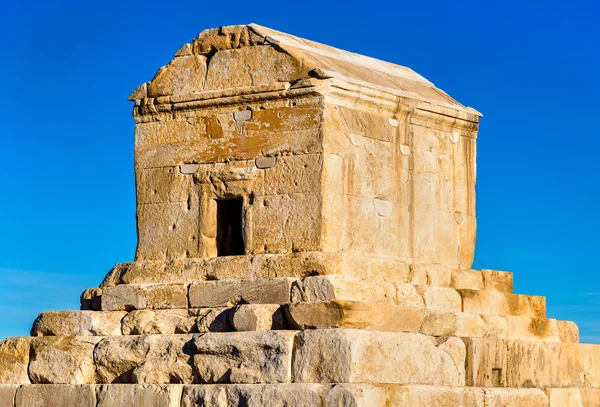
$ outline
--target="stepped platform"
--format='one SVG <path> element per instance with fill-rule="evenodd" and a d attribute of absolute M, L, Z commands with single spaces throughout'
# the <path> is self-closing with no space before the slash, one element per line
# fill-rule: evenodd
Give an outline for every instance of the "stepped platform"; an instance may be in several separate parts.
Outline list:
<path fill-rule="evenodd" d="M 80 310 L 41 312 L 28 335 L 0 341 L 0 407 L 235 407 L 412 407 L 416 406 L 469 407 L 600 407 L 600 345 L 580 344 L 577 324 L 547 317 L 545 297 L 514 293 L 511 272 L 472 269 L 475 241 L 475 144 L 481 114 L 464 106 L 412 70 L 251 24 L 206 30 L 176 52 L 175 58 L 129 97 L 134 103 L 138 245 L 134 261 L 115 265 L 100 285 L 82 292 Z"/>

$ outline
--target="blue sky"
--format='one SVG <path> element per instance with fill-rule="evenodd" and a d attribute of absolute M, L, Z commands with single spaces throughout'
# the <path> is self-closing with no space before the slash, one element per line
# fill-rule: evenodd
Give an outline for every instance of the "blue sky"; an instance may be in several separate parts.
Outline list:
<path fill-rule="evenodd" d="M 3 3 L 0 19 L 1 86 L 0 125 L 0 337 L 27 334 L 37 313 L 47 309 L 77 309 L 79 294 L 87 287 L 97 286 L 114 263 L 132 260 L 136 243 L 131 104 L 125 99 L 137 85 L 152 78 L 156 70 L 170 60 L 174 51 L 205 28 L 253 22 L 324 43 L 411 67 L 466 105 L 473 106 L 484 114 L 479 132 L 477 201 L 478 231 L 475 267 L 515 271 L 516 292 L 548 296 L 548 316 L 577 321 L 583 341 L 600 343 L 600 268 L 597 259 L 600 226 L 598 178 L 600 66 L 600 6 L 594 1 L 504 1 L 315 2 L 135 2 L 27 1 Z"/>

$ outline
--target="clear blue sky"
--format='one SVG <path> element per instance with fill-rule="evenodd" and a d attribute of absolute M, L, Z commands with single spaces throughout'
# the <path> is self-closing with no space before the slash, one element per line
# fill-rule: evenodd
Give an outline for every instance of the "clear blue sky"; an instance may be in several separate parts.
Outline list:
<path fill-rule="evenodd" d="M 548 296 L 548 316 L 577 321 L 584 341 L 600 343 L 600 251 L 599 132 L 597 124 L 600 110 L 600 7 L 596 1 L 477 1 L 313 2 L 101 1 L 23 1 L 4 2 L 0 16 L 0 91 L 0 337 L 27 334 L 38 311 L 77 308 L 79 295 L 84 288 L 97 286 L 114 263 L 132 260 L 136 244 L 132 106 L 125 98 L 139 84 L 152 78 L 156 70 L 170 60 L 174 51 L 205 28 L 253 22 L 324 43 L 411 67 L 460 101 L 484 113 L 479 135 L 477 200 L 478 232 L 475 267 L 514 271 L 517 292 Z"/>

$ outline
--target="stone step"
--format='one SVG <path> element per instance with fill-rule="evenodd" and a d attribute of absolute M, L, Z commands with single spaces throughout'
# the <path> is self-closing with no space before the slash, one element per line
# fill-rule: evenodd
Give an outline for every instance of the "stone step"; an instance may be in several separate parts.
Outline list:
<path fill-rule="evenodd" d="M 289 303 L 284 306 L 286 316 L 292 328 L 301 329 L 319 329 L 340 328 L 419 333 L 432 336 L 487 337 L 496 337 L 504 339 L 577 343 L 579 339 L 578 327 L 574 322 L 526 316 L 493 316 L 459 312 L 449 312 L 384 304 L 348 301 L 310 302 Z"/>
<path fill-rule="evenodd" d="M 0 343 L 0 382 L 10 384 L 92 384 L 137 383 L 141 384 L 200 383 L 266 384 L 274 383 L 386 383 L 442 386 L 567 388 L 572 387 L 600 389 L 600 345 L 505 340 L 493 338 L 434 337 L 415 333 L 389 332 L 349 329 L 316 329 L 301 331 L 264 331 L 167 335 L 141 335 L 106 337 L 27 337 L 9 339 Z"/>
<path fill-rule="evenodd" d="M 357 280 L 342 276 L 311 276 L 301 280 L 283 277 L 248 280 L 221 280 L 203 281 L 186 284 L 126 284 L 103 288 L 101 293 L 84 293 L 84 297 L 96 296 L 100 298 L 101 309 L 105 311 L 129 311 L 139 309 L 174 309 L 230 306 L 243 303 L 282 304 L 292 302 L 315 302 L 340 300 L 384 303 L 400 305 L 409 307 L 493 315 L 520 315 L 536 317 L 545 317 L 545 298 L 541 297 L 515 294 L 494 290 L 480 290 L 456 289 L 438 286 L 420 285 L 371 280 Z M 88 302 L 99 302 L 93 299 Z"/>
<path fill-rule="evenodd" d="M 549 399 L 549 407 L 593 407 L 600 406 L 600 390 L 596 389 L 576 388 L 550 388 L 545 390 Z"/>
<path fill-rule="evenodd" d="M 459 407 L 504 407 L 508 406 L 537 407 L 596 407 L 597 397 L 586 400 L 587 404 L 553 404 L 541 389 L 511 389 L 448 387 L 441 386 L 349 384 L 305 384 L 288 383 L 284 384 L 210 384 L 188 385 L 170 384 L 162 385 L 126 384 L 94 385 L 70 385 L 66 384 L 46 385 L 29 384 L 23 385 L 0 385 L 0 407 L 30 407 L 34 406 L 57 407 L 188 407 L 198 406 L 211 407 L 236 406 L 261 407 L 312 407 L 316 406 L 331 407 L 351 406 L 356 407 L 383 407 L 387 406 L 402 407 L 428 406 Z"/>
<path fill-rule="evenodd" d="M 163 261 L 152 261 L 148 260 L 116 264 L 101 284 L 101 288 L 124 284 L 185 284 L 196 281 L 233 279 L 252 280 L 259 278 L 286 277 L 300 279 L 310 276 L 321 275 L 343 275 L 358 280 L 380 280 L 421 285 L 445 286 L 458 289 L 495 290 L 505 292 L 513 292 L 513 273 L 491 270 L 455 269 L 435 264 L 414 264 L 410 265 L 394 260 L 364 254 L 342 253 L 302 252 L 291 254 L 259 254 L 251 256 L 232 256 L 203 259 L 187 259 Z"/>
<path fill-rule="evenodd" d="M 31 332 L 32 336 L 110 336 L 152 334 L 176 334 L 210 332 L 247 331 L 291 329 L 310 329 L 345 328 L 418 333 L 434 336 L 498 337 L 503 339 L 534 340 L 561 342 L 578 342 L 578 329 L 574 322 L 524 316 L 494 316 L 413 308 L 389 304 L 343 301 L 303 303 L 279 304 L 242 304 L 235 307 L 222 307 L 210 308 L 119 311 L 54 311 L 41 313 L 35 321 Z"/>

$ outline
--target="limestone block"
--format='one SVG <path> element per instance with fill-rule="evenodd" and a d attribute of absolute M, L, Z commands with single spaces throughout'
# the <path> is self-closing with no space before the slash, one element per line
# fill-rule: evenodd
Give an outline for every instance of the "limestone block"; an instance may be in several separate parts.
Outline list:
<path fill-rule="evenodd" d="M 206 76 L 206 57 L 197 55 L 188 55 L 174 58 L 170 63 L 159 70 L 147 87 L 148 97 L 154 97 L 172 95 L 180 95 L 203 90 Z"/>
<path fill-rule="evenodd" d="M 183 309 L 171 309 L 169 310 L 136 310 L 126 314 L 122 322 L 122 331 L 123 335 L 137 335 L 160 334 L 175 334 L 190 333 L 194 332 L 196 324 L 196 317 L 191 310 Z"/>
<path fill-rule="evenodd" d="M 0 407 L 14 407 L 14 401 L 17 389 L 20 386 L 11 384 L 0 384 Z"/>
<path fill-rule="evenodd" d="M 272 407 L 310 407 L 323 405 L 321 395 L 324 390 L 321 386 L 313 384 L 288 384 L 262 385 L 189 385 L 184 387 L 181 407 L 188 407 L 202 406 L 209 407 L 234 406 L 261 407 L 267 406 Z"/>
<path fill-rule="evenodd" d="M 259 331 L 278 330 L 285 329 L 287 324 L 280 305 L 264 304 L 243 304 L 237 306 L 233 312 L 232 317 L 232 325 L 236 331 Z"/>
<path fill-rule="evenodd" d="M 16 337 L 6 339 L 0 342 L 0 384 L 21 384 L 30 383 L 28 372 L 28 366 L 30 358 L 30 343 L 31 339 L 26 337 Z"/>
<path fill-rule="evenodd" d="M 252 242 L 252 250 L 256 253 L 266 252 L 271 253 L 287 253 L 297 251 L 317 251 L 321 249 L 321 215 L 322 199 L 319 193 L 299 193 L 257 196 L 254 202 L 252 212 L 253 219 Z M 302 216 L 298 216 L 301 212 Z"/>
<path fill-rule="evenodd" d="M 429 311 L 423 321 L 420 332 L 426 335 L 437 336 L 472 336 L 481 337 L 486 335 L 487 331 L 487 324 L 479 315 L 459 312 L 441 312 Z"/>
<path fill-rule="evenodd" d="M 100 385 L 97 389 L 97 407 L 120 407 L 124 406 L 133 407 L 180 407 L 181 398 L 183 387 L 182 385 L 156 385 L 152 384 L 136 385 L 123 385 L 115 384 L 113 385 Z"/>
<path fill-rule="evenodd" d="M 80 298 L 81 310 L 90 310 L 99 311 L 101 308 L 101 304 L 102 288 L 88 288 L 82 293 Z"/>
<path fill-rule="evenodd" d="M 414 406 L 467 407 L 479 407 L 488 406 L 484 403 L 485 395 L 484 390 L 479 388 L 459 387 L 429 386 L 417 385 L 410 385 L 395 389 L 392 393 L 391 405 L 406 407 Z"/>
<path fill-rule="evenodd" d="M 101 286 L 104 287 L 111 287 L 120 284 L 151 284 L 184 283 L 197 280 L 205 280 L 210 269 L 209 261 L 205 259 L 191 259 L 151 260 L 146 260 L 127 263 L 122 263 L 114 267 L 110 274 L 104 281 Z"/>
<path fill-rule="evenodd" d="M 577 388 L 553 388 L 545 390 L 548 396 L 549 400 L 549 407 L 585 407 L 588 405 L 582 403 L 581 394 L 580 390 Z"/>
<path fill-rule="evenodd" d="M 291 278 L 271 278 L 267 279 L 239 280 L 228 280 L 206 281 L 191 283 L 189 291 L 190 307 L 215 307 L 245 303 L 276 304 L 282 304 L 290 301 L 291 286 L 295 279 Z"/>
<path fill-rule="evenodd" d="M 538 387 L 581 387 L 598 388 L 600 381 L 600 346 L 579 344 L 526 341 L 507 341 L 507 384 L 511 387 L 523 387 L 531 385 Z"/>
<path fill-rule="evenodd" d="M 210 90 L 262 85 L 277 82 L 292 82 L 306 76 L 306 69 L 301 66 L 298 61 L 286 53 L 277 51 L 273 47 L 257 46 L 251 46 L 237 49 L 219 51 L 211 58 L 206 77 L 206 90 Z"/>
<path fill-rule="evenodd" d="M 136 260 L 151 259 L 169 259 L 174 258 L 197 257 L 199 246 L 199 220 L 198 213 L 200 212 L 198 198 L 195 194 L 190 194 L 190 201 L 154 204 L 138 204 L 137 209 L 138 237 L 138 245 L 136 253 Z"/>
<path fill-rule="evenodd" d="M 451 268 L 442 265 L 430 264 L 414 264 L 410 265 L 410 273 L 415 276 L 425 276 L 426 282 L 412 282 L 416 284 L 439 286 L 449 287 L 451 284 L 453 272 Z M 422 281 L 422 278 L 418 279 Z"/>
<path fill-rule="evenodd" d="M 580 390 L 581 398 L 584 407 L 595 406 L 600 405 L 600 389 L 593 389 L 581 388 Z M 553 407 L 555 406 L 550 406 Z"/>
<path fill-rule="evenodd" d="M 113 336 L 121 334 L 121 321 L 126 314 L 125 312 L 115 311 L 106 312 L 94 311 L 51 311 L 41 313 L 34 322 L 31 334 L 35 336 Z"/>
<path fill-rule="evenodd" d="M 463 302 L 463 311 L 471 313 L 495 315 L 515 315 L 545 318 L 546 314 L 546 306 L 545 297 L 513 294 L 492 290 L 460 290 Z"/>
<path fill-rule="evenodd" d="M 29 374 L 32 383 L 39 384 L 47 383 L 56 384 L 91 384 L 96 382 L 96 370 L 93 358 L 94 348 L 102 337 L 39 337 L 32 340 L 31 345 L 31 360 L 29 364 Z"/>
<path fill-rule="evenodd" d="M 505 342 L 499 338 L 489 337 L 491 338 L 463 338 L 466 345 L 467 352 L 466 361 L 466 385 L 473 387 L 505 387 L 507 384 L 507 347 Z"/>
<path fill-rule="evenodd" d="M 579 341 L 579 329 L 577 325 L 571 321 L 567 321 L 559 320 L 557 321 L 559 336 L 561 342 L 578 343 Z"/>
<path fill-rule="evenodd" d="M 330 383 L 334 382 L 357 383 L 392 383 L 449 385 L 462 386 L 465 382 L 465 345 L 456 338 L 449 338 L 445 343 L 439 343 L 435 338 L 413 333 L 398 333 L 344 329 L 344 330 L 334 329 L 330 330 L 308 330 L 298 333 L 294 355 L 293 377 L 295 382 L 314 383 Z"/>
<path fill-rule="evenodd" d="M 549 400 L 545 393 L 540 389 L 485 389 L 485 407 L 549 407 Z"/>
<path fill-rule="evenodd" d="M 221 308 L 207 308 L 194 310 L 197 316 L 195 331 L 202 333 L 209 332 L 229 332 L 234 330 L 234 329 L 231 323 L 233 308 L 219 307 Z"/>
<path fill-rule="evenodd" d="M 102 309 L 106 311 L 112 311 L 123 310 L 127 311 L 139 309 L 161 309 L 188 308 L 187 292 L 188 290 L 187 285 L 181 284 L 141 284 L 139 285 L 120 285 L 113 287 L 108 287 L 103 290 L 102 303 Z"/>
<path fill-rule="evenodd" d="M 451 286 L 456 289 L 482 290 L 485 288 L 483 275 L 480 270 L 466 269 L 459 269 L 453 271 L 452 275 L 452 279 Z"/>
<path fill-rule="evenodd" d="M 454 289 L 445 287 L 427 286 L 417 286 L 417 291 L 423 299 L 425 308 L 434 310 L 451 311 L 455 311 L 460 312 L 462 309 L 462 302 L 461 295 Z"/>
<path fill-rule="evenodd" d="M 139 169 L 136 173 L 136 180 L 137 202 L 142 205 L 151 204 L 162 204 L 172 202 L 187 202 L 193 192 L 194 177 L 189 174 L 182 174 L 181 170 L 176 166 L 170 166 L 168 167 Z"/>
<path fill-rule="evenodd" d="M 494 290 L 507 293 L 513 293 L 513 274 L 509 272 L 500 271 L 492 270 L 481 270 L 484 279 L 485 289 L 488 290 Z"/>
<path fill-rule="evenodd" d="M 368 384 L 335 384 L 325 393 L 323 407 L 343 407 L 347 406 L 360 407 L 366 407 L 385 406 L 389 405 L 387 393 L 385 388 L 375 386 Z"/>
<path fill-rule="evenodd" d="M 50 385 L 35 384 L 31 385 L 25 385 L 18 388 L 15 400 L 15 407 L 96 407 L 96 399 L 94 386 L 84 385 L 74 385 L 62 384 Z"/>
<path fill-rule="evenodd" d="M 411 308 L 395 305 L 346 301 L 333 301 L 329 302 L 299 302 L 285 305 L 286 316 L 294 329 L 314 329 L 343 328 L 406 332 L 419 332 L 428 313 L 425 309 Z"/>
<path fill-rule="evenodd" d="M 237 332 L 224 334 L 216 333 L 208 333 L 199 335 L 194 338 L 193 348 L 195 352 L 193 359 L 196 373 L 201 383 L 284 383 L 291 381 L 291 365 L 295 331 L 268 331 L 266 332 Z"/>
<path fill-rule="evenodd" d="M 559 327 L 558 329 L 558 321 L 554 319 L 511 316 L 507 316 L 508 329 L 506 339 L 511 339 L 515 340 L 524 339 L 533 339 L 546 341 L 561 342 Z"/>
<path fill-rule="evenodd" d="M 264 181 L 265 179 L 264 192 L 265 195 L 273 195 L 295 193 L 306 193 L 318 191 L 321 183 L 322 153 L 312 154 L 285 156 L 278 159 L 276 165 L 264 170 Z"/>
<path fill-rule="evenodd" d="M 292 291 L 292 302 L 304 301 L 308 302 L 340 300 L 374 302 L 381 302 L 394 303 L 396 295 L 394 284 L 383 284 L 367 280 L 357 280 L 342 276 L 331 275 L 333 276 L 319 276 L 307 277 L 293 286 Z"/>
<path fill-rule="evenodd" d="M 420 291 L 417 287 L 412 284 L 394 284 L 395 292 L 396 296 L 395 300 L 396 304 L 406 307 L 425 308 L 425 301 Z"/>
<path fill-rule="evenodd" d="M 508 322 L 505 316 L 491 315 L 481 315 L 482 319 L 486 322 L 487 328 L 487 336 L 501 338 L 506 338 L 508 335 Z"/>
<path fill-rule="evenodd" d="M 129 383 L 152 384 L 183 383 L 192 383 L 193 377 L 191 362 L 190 347 L 193 335 L 143 335 L 134 336 L 108 337 L 99 342 L 93 353 L 94 361 L 97 367 L 98 376 L 101 383 Z"/>

